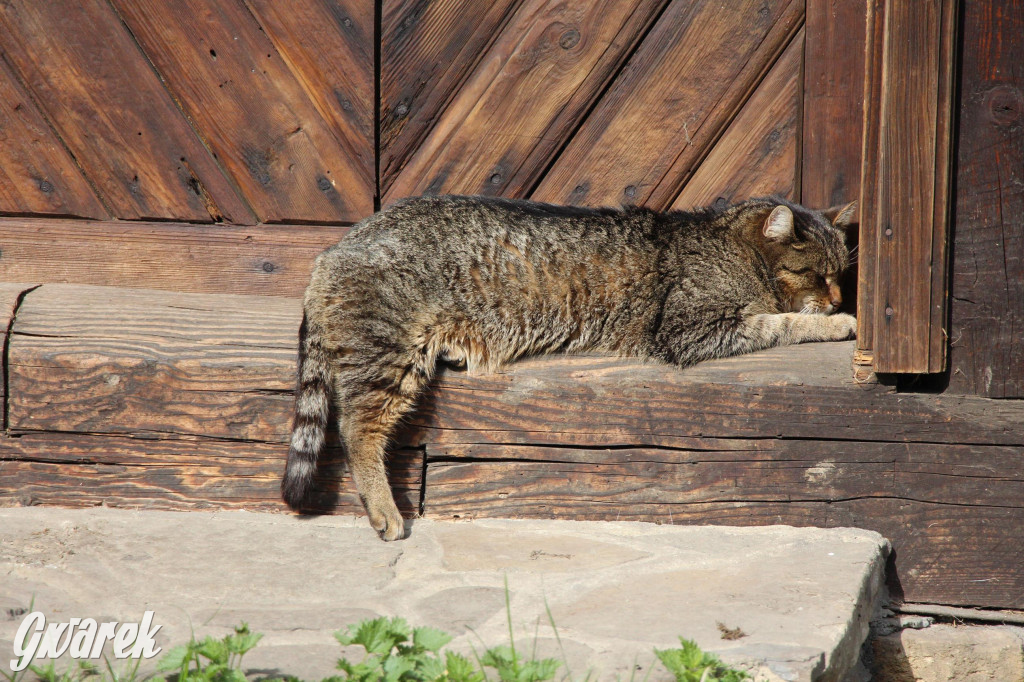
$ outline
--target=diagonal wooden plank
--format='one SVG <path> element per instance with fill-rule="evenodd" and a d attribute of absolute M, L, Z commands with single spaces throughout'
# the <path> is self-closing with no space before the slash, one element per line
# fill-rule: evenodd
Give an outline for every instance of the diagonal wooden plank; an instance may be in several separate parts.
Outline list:
<path fill-rule="evenodd" d="M 345 152 L 255 19 L 240 0 L 224 0 L 213 4 L 196 0 L 112 0 L 115 7 L 208 145 L 216 154 L 253 207 L 259 219 L 266 222 L 298 221 L 319 222 L 355 221 L 373 212 L 374 186 L 360 171 L 360 164 Z"/>
<path fill-rule="evenodd" d="M 800 76 L 805 33 L 801 29 L 726 131 L 697 169 L 673 204 L 672 209 L 687 209 L 710 204 L 716 200 L 737 201 L 756 195 L 777 194 L 793 198 L 797 189 L 797 150 L 800 125 Z"/>
<path fill-rule="evenodd" d="M 597 205 L 602 204 L 635 203 L 663 209 L 670 205 L 696 164 L 732 118 L 799 27 L 803 17 L 803 3 L 792 0 L 695 0 L 676 0 L 669 5 L 642 44 L 533 193 L 532 198 L 557 203 Z"/>
<path fill-rule="evenodd" d="M 801 187 L 801 200 L 811 206 L 831 206 L 856 199 L 859 194 L 862 145 L 866 11 L 868 3 L 863 0 L 808 0 L 806 12 L 807 35 L 813 38 L 806 43 L 803 84 L 804 102 Z"/>
<path fill-rule="evenodd" d="M 7 60 L 40 106 L 115 216 L 124 219 L 175 219 L 196 222 L 219 220 L 251 222 L 253 217 L 188 124 L 109 5 L 103 0 L 62 3 L 13 0 L 0 4 L 0 40 Z"/>
<path fill-rule="evenodd" d="M 526 193 L 632 49 L 663 4 L 660 0 L 603 0 L 586 4 L 552 3 L 547 0 L 529 0 L 520 7 L 393 184 L 386 198 L 426 193 L 494 194 L 520 197 Z"/>
<path fill-rule="evenodd" d="M 96 218 L 110 217 L 75 163 L 56 137 L 26 91 L 21 87 L 5 62 L 0 60 L 0 138 L 0 214 L 44 214 Z"/>
<path fill-rule="evenodd" d="M 356 162 L 364 179 L 372 186 L 375 173 L 374 142 L 374 4 L 357 0 L 309 0 L 299 3 L 284 3 L 271 0 L 246 0 L 249 7 L 292 72 L 300 82 L 319 113 L 327 121 L 346 154 Z"/>
<path fill-rule="evenodd" d="M 455 95 L 489 45 L 501 33 L 501 29 L 523 0 L 495 0 L 491 2 L 476 2 L 472 0 L 384 0 L 382 4 L 380 96 L 380 186 L 382 195 L 388 192 L 396 176 L 433 126 L 444 107 Z"/>

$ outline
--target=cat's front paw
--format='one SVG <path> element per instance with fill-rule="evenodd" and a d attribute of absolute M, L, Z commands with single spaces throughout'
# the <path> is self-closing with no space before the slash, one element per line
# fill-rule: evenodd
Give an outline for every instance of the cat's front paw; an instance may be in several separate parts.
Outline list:
<path fill-rule="evenodd" d="M 852 339 L 856 338 L 857 321 L 855 316 L 845 313 L 837 313 L 827 318 L 830 320 L 834 334 L 833 339 L 837 341 Z"/>

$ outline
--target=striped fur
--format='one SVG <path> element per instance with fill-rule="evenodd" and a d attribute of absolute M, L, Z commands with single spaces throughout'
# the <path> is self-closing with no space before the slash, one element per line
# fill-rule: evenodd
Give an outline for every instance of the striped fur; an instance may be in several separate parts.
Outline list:
<path fill-rule="evenodd" d="M 386 541 L 404 537 L 404 524 L 388 485 L 385 464 L 386 448 L 400 421 L 414 409 L 441 359 L 463 364 L 470 373 L 489 372 L 522 356 L 555 352 L 593 351 L 662 361 L 680 366 L 784 344 L 850 338 L 854 331 L 854 317 L 835 313 L 840 303 L 838 279 L 849 262 L 843 231 L 853 208 L 818 213 L 777 197 L 754 199 L 730 207 L 661 214 L 641 208 L 589 209 L 492 198 L 452 196 L 405 199 L 358 224 L 347 238 L 318 257 L 305 295 L 293 432 L 281 493 L 296 510 L 307 504 L 332 407 L 351 473 L 372 525 Z"/>

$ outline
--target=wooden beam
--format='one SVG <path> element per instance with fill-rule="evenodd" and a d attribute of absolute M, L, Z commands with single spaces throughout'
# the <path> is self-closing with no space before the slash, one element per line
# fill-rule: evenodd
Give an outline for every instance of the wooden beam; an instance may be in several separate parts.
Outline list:
<path fill-rule="evenodd" d="M 108 506 L 157 509 L 195 510 L 200 509 L 241 509 L 281 512 L 288 511 L 280 497 L 280 481 L 288 446 L 250 441 L 161 437 L 139 438 L 82 433 L 42 433 L 0 438 L 0 504 L 57 504 L 65 506 Z M 326 453 L 317 474 L 315 493 L 310 502 L 310 512 L 345 514 L 362 514 L 362 506 L 345 466 L 341 451 L 334 447 Z M 397 450 L 388 461 L 390 480 L 399 507 L 408 517 L 419 512 L 423 451 L 419 450 Z"/>
<path fill-rule="evenodd" d="M 6 280 L 159 289 L 180 292 L 238 294 L 301 298 L 317 255 L 343 237 L 350 228 L 343 226 L 261 225 L 253 226 L 208 226 L 173 223 L 76 221 L 29 218 L 0 218 L 0 270 Z"/>
<path fill-rule="evenodd" d="M 872 183 L 861 191 L 873 195 L 863 203 L 871 212 L 863 214 L 876 238 L 873 302 L 867 309 L 874 318 L 872 347 L 876 372 L 935 373 L 945 369 L 947 338 L 947 245 L 951 158 L 957 0 L 944 0 L 919 6 L 901 2 L 884 2 L 882 15 L 875 14 L 875 21 L 882 21 L 881 57 L 869 56 L 875 76 L 879 78 L 878 99 L 869 99 L 865 126 L 872 129 L 866 138 L 877 142 L 877 148 L 865 149 L 864 164 L 877 164 Z M 878 50 L 879 44 L 872 40 L 868 46 Z"/>

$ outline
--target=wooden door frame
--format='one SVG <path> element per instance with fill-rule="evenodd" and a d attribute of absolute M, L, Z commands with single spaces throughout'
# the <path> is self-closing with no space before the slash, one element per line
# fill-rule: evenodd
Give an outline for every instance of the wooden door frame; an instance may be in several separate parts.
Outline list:
<path fill-rule="evenodd" d="M 864 120 L 861 184 L 860 264 L 858 284 L 858 337 L 856 365 L 870 365 L 876 373 L 938 373 L 946 370 L 949 287 L 949 241 L 951 182 L 953 175 L 953 123 L 955 119 L 955 76 L 958 0 L 943 0 L 918 6 L 891 0 L 871 0 L 867 9 L 865 59 Z"/>

